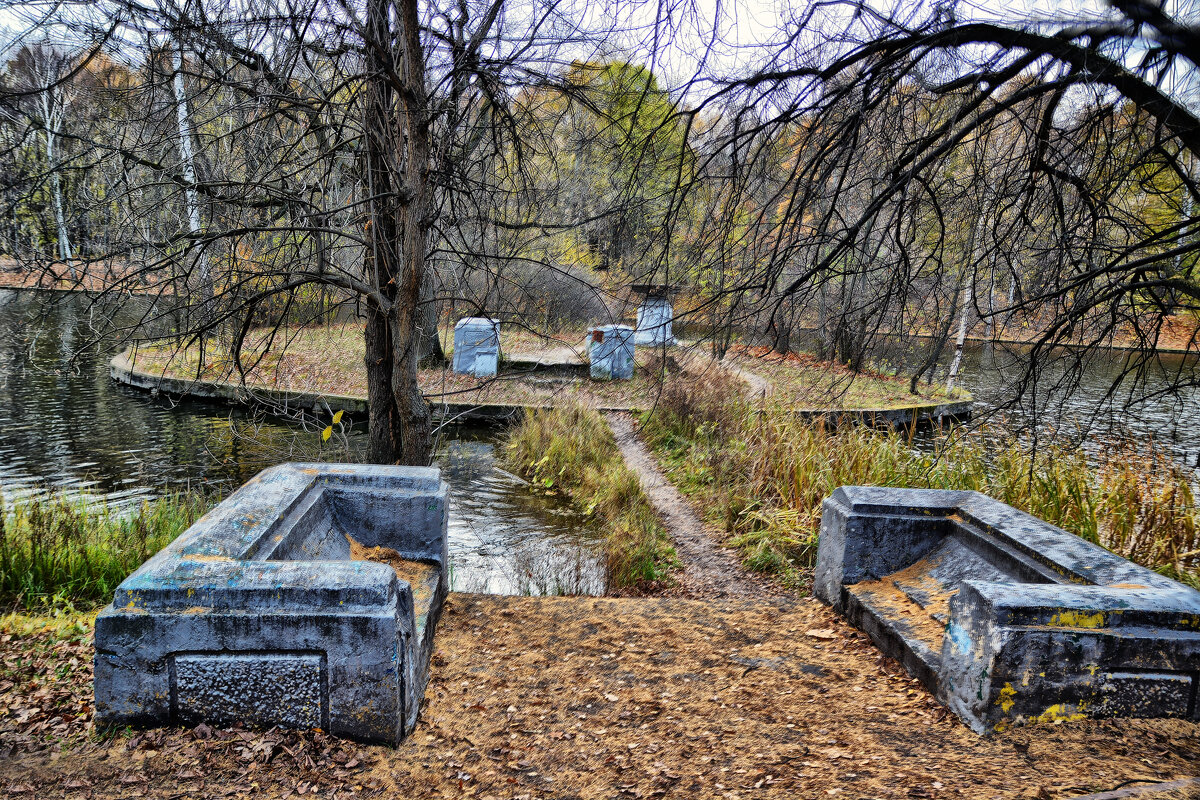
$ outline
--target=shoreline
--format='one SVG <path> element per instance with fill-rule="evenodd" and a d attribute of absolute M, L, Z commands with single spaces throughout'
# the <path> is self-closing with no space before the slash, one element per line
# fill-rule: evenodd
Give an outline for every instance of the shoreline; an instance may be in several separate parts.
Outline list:
<path fill-rule="evenodd" d="M 1100 351 L 1153 353 L 1175 355 L 1191 355 L 1200 357 L 1200 334 L 1199 332 L 1196 346 L 1189 349 L 1169 346 L 1158 346 L 1152 349 L 1141 348 L 1128 345 L 1114 344 L 1089 345 Z M 964 337 L 965 344 L 1019 346 L 1030 347 L 1037 344 L 1037 340 L 1027 340 L 1004 338 L 988 338 L 969 334 Z M 1051 349 L 1076 350 L 1086 348 L 1090 346 L 1080 343 L 1061 343 L 1050 345 Z M 906 335 L 909 339 L 930 340 L 938 338 L 930 334 L 913 333 Z M 816 328 L 800 328 L 796 331 L 801 334 L 815 334 Z M 880 334 L 885 338 L 900 338 L 898 334 Z M 953 340 L 947 340 L 947 347 L 953 351 Z"/>
<path fill-rule="evenodd" d="M 320 414 L 343 410 L 353 418 L 366 418 L 368 409 L 366 399 L 358 396 L 296 391 L 256 385 L 182 378 L 139 369 L 130 361 L 131 347 L 109 361 L 110 378 L 117 382 L 155 395 L 164 394 L 172 397 L 213 401 L 236 407 L 277 406 L 285 416 L 290 408 L 305 413 Z M 869 425 L 898 427 L 936 425 L 946 421 L 962 421 L 970 418 L 974 399 L 969 397 L 962 400 L 937 403 L 925 402 L 880 408 L 818 408 L 796 409 L 796 414 L 811 420 L 822 418 L 831 423 L 850 417 Z M 427 399 L 436 418 L 458 422 L 478 421 L 499 422 L 512 421 L 531 410 L 544 410 L 555 406 L 543 404 L 447 402 Z M 633 406 L 599 406 L 596 410 L 602 413 L 637 413 L 648 410 Z"/>
<path fill-rule="evenodd" d="M 158 291 L 152 288 L 142 291 L 133 291 L 129 288 L 119 289 L 113 286 L 102 288 L 92 288 L 77 286 L 10 285 L 0 282 L 0 291 L 6 290 L 16 292 L 21 291 L 54 293 L 64 295 L 76 294 L 88 297 L 114 296 L 125 297 L 154 298 L 175 297 L 173 292 Z"/>

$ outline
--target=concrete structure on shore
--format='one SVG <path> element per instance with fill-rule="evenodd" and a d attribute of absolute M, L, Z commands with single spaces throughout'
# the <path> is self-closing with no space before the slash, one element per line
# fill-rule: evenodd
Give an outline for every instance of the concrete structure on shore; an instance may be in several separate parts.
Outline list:
<path fill-rule="evenodd" d="M 335 464 L 286 464 L 265 470 L 225 500 L 125 580 L 95 623 L 95 717 L 99 726 L 189 724 L 202 721 L 322 729 L 345 737 L 395 744 L 413 730 L 428 677 L 434 632 L 448 588 L 447 489 L 437 469 Z"/>
<path fill-rule="evenodd" d="M 637 320 L 635 344 L 639 346 L 652 346 L 673 345 L 675 341 L 672 330 L 674 312 L 669 296 L 652 294 L 647 296 L 637 310 Z"/>
<path fill-rule="evenodd" d="M 496 376 L 500 355 L 500 324 L 498 320 L 475 317 L 468 317 L 459 320 L 455 325 L 452 364 L 453 372 L 464 374 L 471 374 L 478 378 Z"/>
<path fill-rule="evenodd" d="M 898 660 L 977 733 L 1004 729 L 1012 724 L 1096 717 L 1175 717 L 1200 721 L 1196 690 L 1200 679 L 1200 593 L 1000 502 L 974 492 L 843 486 L 824 502 L 814 592 L 866 632 L 882 651 Z"/>
<path fill-rule="evenodd" d="M 634 340 L 635 332 L 631 327 L 623 325 L 604 325 L 591 330 L 588 342 L 591 378 L 595 380 L 626 380 L 632 378 L 634 370 L 634 357 L 635 353 Z"/>

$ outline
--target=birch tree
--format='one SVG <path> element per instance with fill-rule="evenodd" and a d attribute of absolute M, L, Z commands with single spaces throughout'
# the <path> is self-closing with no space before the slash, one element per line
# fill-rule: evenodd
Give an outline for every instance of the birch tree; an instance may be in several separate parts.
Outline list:
<path fill-rule="evenodd" d="M 45 39 L 21 48 L 10 66 L 10 73 L 16 80 L 15 90 L 20 93 L 26 118 L 32 122 L 42 143 L 45 167 L 56 234 L 55 255 L 60 262 L 67 265 L 74 277 L 73 255 L 63 194 L 62 175 L 66 160 L 62 145 L 66 122 L 74 101 L 72 81 L 76 60 L 74 55 Z"/>

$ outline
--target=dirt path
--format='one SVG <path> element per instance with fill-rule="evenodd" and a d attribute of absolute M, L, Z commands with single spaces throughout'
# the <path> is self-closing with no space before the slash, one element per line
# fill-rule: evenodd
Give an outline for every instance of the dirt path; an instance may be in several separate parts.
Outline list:
<path fill-rule="evenodd" d="M 657 514 L 671 535 L 683 567 L 681 586 L 684 595 L 702 597 L 751 597 L 768 599 L 779 595 L 779 589 L 774 584 L 746 572 L 733 552 L 719 545 L 720 534 L 704 523 L 691 504 L 670 482 L 661 470 L 653 456 L 637 435 L 635 423 L 630 414 L 609 412 L 605 416 L 627 465 L 639 476 L 643 488 Z"/>

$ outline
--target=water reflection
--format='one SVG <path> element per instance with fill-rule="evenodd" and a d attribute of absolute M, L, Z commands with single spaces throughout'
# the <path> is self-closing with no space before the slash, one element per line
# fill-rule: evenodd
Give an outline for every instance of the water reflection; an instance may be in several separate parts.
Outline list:
<path fill-rule="evenodd" d="M 437 460 L 453 492 L 450 540 L 454 568 L 453 583 L 459 591 L 511 594 L 595 594 L 603 592 L 604 584 L 596 542 L 579 516 L 550 499 L 533 494 L 524 481 L 496 466 L 496 444 L 488 438 L 471 439 L 462 434 L 439 448 Z"/>
<path fill-rule="evenodd" d="M 93 309 L 84 298 L 48 292 L 0 290 L 0 491 L 11 498 L 46 490 L 85 491 L 118 506 L 131 504 L 164 491 L 200 488 L 227 492 L 269 465 L 288 460 L 361 460 L 365 437 L 353 426 L 329 445 L 321 445 L 318 428 L 252 418 L 224 407 L 199 403 L 173 404 L 117 384 L 108 377 L 108 357 L 122 346 L 110 331 L 135 326 L 151 309 L 136 299 L 111 308 Z M 454 589 L 495 593 L 602 593 L 604 584 L 592 530 L 554 498 L 538 496 L 495 465 L 496 432 L 445 428 L 436 457 L 451 488 L 450 543 Z"/>
<path fill-rule="evenodd" d="M 1195 385 L 1196 356 L 1170 353 L 1157 354 L 1145 365 L 1137 355 L 1119 351 L 1103 351 L 1087 354 L 1058 349 L 1040 366 L 1036 382 L 1030 382 L 1026 369 L 1028 347 L 977 344 L 965 349 L 963 366 L 963 385 L 975 395 L 977 418 L 986 418 L 988 411 L 997 409 L 1009 419 L 1047 434 L 1056 434 L 1081 443 L 1087 450 L 1097 450 L 1114 441 L 1127 441 L 1142 445 L 1152 443 L 1173 455 L 1178 464 L 1195 468 L 1200 447 L 1200 392 Z M 1027 390 L 1020 404 L 1010 403 L 1020 387 Z"/>

